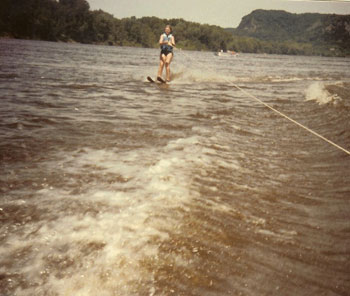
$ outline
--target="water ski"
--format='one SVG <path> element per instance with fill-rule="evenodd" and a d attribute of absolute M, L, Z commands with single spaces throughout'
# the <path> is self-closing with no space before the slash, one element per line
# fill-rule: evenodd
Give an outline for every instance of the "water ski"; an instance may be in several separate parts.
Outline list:
<path fill-rule="evenodd" d="M 158 81 L 165 84 L 166 82 L 162 77 L 158 76 L 157 79 Z"/>
<path fill-rule="evenodd" d="M 147 76 L 147 80 L 152 83 L 156 83 L 155 82 L 150 76 Z"/>

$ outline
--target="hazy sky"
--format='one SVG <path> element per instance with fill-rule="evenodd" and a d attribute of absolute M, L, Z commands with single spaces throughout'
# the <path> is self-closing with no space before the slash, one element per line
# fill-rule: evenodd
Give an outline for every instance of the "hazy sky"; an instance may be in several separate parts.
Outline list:
<path fill-rule="evenodd" d="M 188 21 L 198 22 L 203 24 L 218 25 L 222 27 L 237 27 L 243 17 L 256 9 L 267 9 L 284 10 L 294 13 L 314 12 L 323 13 L 350 14 L 350 0 L 337 1 L 337 0 L 325 1 L 281 0 L 167 0 L 169 1 L 161 0 L 87 0 L 92 10 L 101 9 L 113 15 L 117 18 L 121 18 L 134 16 L 138 17 L 147 16 L 155 16 L 161 18 L 182 18 Z"/>

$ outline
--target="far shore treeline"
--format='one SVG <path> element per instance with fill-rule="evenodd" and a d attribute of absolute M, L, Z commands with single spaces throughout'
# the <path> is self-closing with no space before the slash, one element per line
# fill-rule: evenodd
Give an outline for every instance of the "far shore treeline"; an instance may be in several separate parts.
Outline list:
<path fill-rule="evenodd" d="M 102 10 L 91 11 L 88 2 L 83 0 L 0 0 L 0 37 L 84 43 L 93 44 L 104 44 L 122 46 L 133 46 L 153 48 L 158 46 L 157 42 L 166 24 L 172 25 L 178 46 L 183 49 L 212 51 L 225 50 L 233 50 L 238 52 L 307 55 L 344 56 L 350 56 L 350 16 L 315 14 L 292 14 L 282 11 L 274 11 L 256 10 L 244 18 L 237 29 L 229 28 L 225 29 L 218 26 L 191 22 L 180 19 L 161 19 L 156 17 L 130 18 L 117 19 Z"/>

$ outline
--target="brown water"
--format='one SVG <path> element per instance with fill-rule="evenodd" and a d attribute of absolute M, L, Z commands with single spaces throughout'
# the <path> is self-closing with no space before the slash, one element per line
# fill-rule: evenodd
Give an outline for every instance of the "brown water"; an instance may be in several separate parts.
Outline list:
<path fill-rule="evenodd" d="M 276 114 L 232 86 L 236 84 L 282 112 L 345 148 L 350 150 L 350 59 L 240 54 L 237 58 L 219 58 L 210 53 L 176 51 L 172 69 L 174 78 L 170 86 L 147 83 L 145 77 L 157 73 L 158 50 L 80 45 L 12 40 L 0 40 L 0 220 L 0 295 L 251 295 L 350 295 L 350 156 Z"/>

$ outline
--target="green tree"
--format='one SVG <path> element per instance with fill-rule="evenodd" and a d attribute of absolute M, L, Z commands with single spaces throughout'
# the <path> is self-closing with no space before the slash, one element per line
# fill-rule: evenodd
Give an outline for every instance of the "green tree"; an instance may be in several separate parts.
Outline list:
<path fill-rule="evenodd" d="M 88 35 L 88 29 L 89 27 L 87 21 L 89 18 L 89 5 L 87 1 L 83 0 L 59 0 L 60 8 L 59 14 L 60 14 L 63 20 L 63 27 L 64 25 L 63 34 L 63 38 L 70 39 L 82 42 L 86 41 L 86 35 Z"/>

